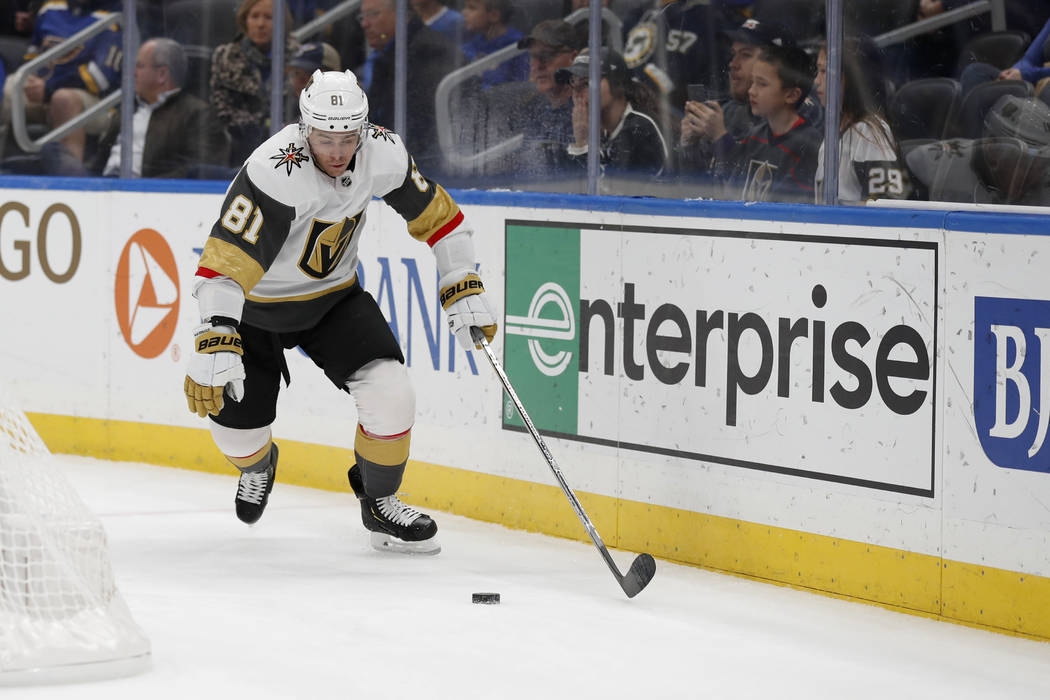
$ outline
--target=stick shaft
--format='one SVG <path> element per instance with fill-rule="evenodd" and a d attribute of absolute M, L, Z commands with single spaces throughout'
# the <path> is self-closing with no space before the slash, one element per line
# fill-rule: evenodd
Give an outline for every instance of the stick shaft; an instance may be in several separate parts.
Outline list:
<path fill-rule="evenodd" d="M 553 455 L 533 423 L 504 370 L 480 329 L 472 329 L 475 342 L 479 342 L 489 361 L 515 406 L 524 423 L 547 462 L 576 514 L 610 569 L 621 583 L 623 579 L 605 544 L 573 491 L 568 485 Z"/>

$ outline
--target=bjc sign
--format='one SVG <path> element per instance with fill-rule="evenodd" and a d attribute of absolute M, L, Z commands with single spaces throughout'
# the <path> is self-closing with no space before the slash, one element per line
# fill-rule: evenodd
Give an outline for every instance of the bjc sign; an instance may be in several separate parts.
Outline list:
<path fill-rule="evenodd" d="M 1047 439 L 1050 426 L 1050 301 L 981 297 L 975 297 L 974 353 L 974 410 L 976 427 L 984 452 L 999 467 L 1050 473 L 1050 446 Z"/>

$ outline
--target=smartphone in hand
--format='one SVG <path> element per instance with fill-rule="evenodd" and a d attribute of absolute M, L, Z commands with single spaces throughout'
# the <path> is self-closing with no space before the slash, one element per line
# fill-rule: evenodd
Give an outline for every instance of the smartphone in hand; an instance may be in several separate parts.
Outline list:
<path fill-rule="evenodd" d="M 723 97 L 718 94 L 716 90 L 710 89 L 706 84 L 689 84 L 687 87 L 687 100 L 703 103 L 710 102 L 719 103 Z"/>

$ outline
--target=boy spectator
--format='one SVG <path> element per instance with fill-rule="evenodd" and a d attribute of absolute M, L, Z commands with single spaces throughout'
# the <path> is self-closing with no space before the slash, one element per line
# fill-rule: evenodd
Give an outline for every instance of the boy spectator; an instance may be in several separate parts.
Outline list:
<path fill-rule="evenodd" d="M 685 112 L 680 124 L 680 141 L 677 150 L 680 171 L 684 173 L 704 172 L 708 169 L 713 152 L 713 143 L 721 138 L 739 140 L 763 120 L 752 113 L 748 92 L 751 86 L 753 65 L 763 47 L 788 45 L 794 43 L 784 26 L 770 21 L 751 18 L 746 20 L 736 29 L 724 34 L 732 43 L 728 68 L 729 98 L 720 101 L 688 99 L 685 104 Z M 800 112 L 812 126 L 819 128 L 823 122 L 823 109 L 808 95 L 800 107 Z"/>
<path fill-rule="evenodd" d="M 813 79 L 810 57 L 800 48 L 792 45 L 765 47 L 752 66 L 752 84 L 748 92 L 752 112 L 763 121 L 750 130 L 746 136 L 726 150 L 726 140 L 715 142 L 715 170 L 726 182 L 728 196 L 745 201 L 813 201 L 816 164 L 822 134 L 799 114 L 799 106 L 811 90 Z"/>
<path fill-rule="evenodd" d="M 208 103 L 182 90 L 187 70 L 187 62 L 182 46 L 169 38 L 156 38 L 145 42 L 139 49 L 135 69 L 135 89 L 137 106 L 133 119 L 132 174 L 137 177 L 185 178 L 200 164 L 224 165 L 228 161 L 230 146 L 229 138 L 215 117 Z M 108 176 L 119 176 L 121 159 L 121 144 L 118 136 L 119 122 L 101 140 L 99 152 L 109 154 L 101 174 Z"/>
<path fill-rule="evenodd" d="M 524 35 L 518 30 L 507 25 L 513 8 L 509 0 L 466 0 L 463 9 L 464 28 L 473 35 L 464 44 L 462 48 L 467 61 L 471 62 L 521 40 Z M 528 56 L 518 55 L 483 73 L 481 79 L 481 89 L 487 89 L 496 84 L 527 80 L 529 72 Z"/>

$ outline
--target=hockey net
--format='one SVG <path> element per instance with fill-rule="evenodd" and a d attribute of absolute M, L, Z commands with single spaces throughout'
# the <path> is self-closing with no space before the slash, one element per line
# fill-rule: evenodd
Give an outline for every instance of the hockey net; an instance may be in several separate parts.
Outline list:
<path fill-rule="evenodd" d="M 101 522 L 89 510 L 60 471 L 26 416 L 0 388 L 0 685 L 65 682 L 116 677 L 138 673 L 150 665 L 150 644 L 132 618 L 116 586 L 109 561 L 107 541 Z"/>

